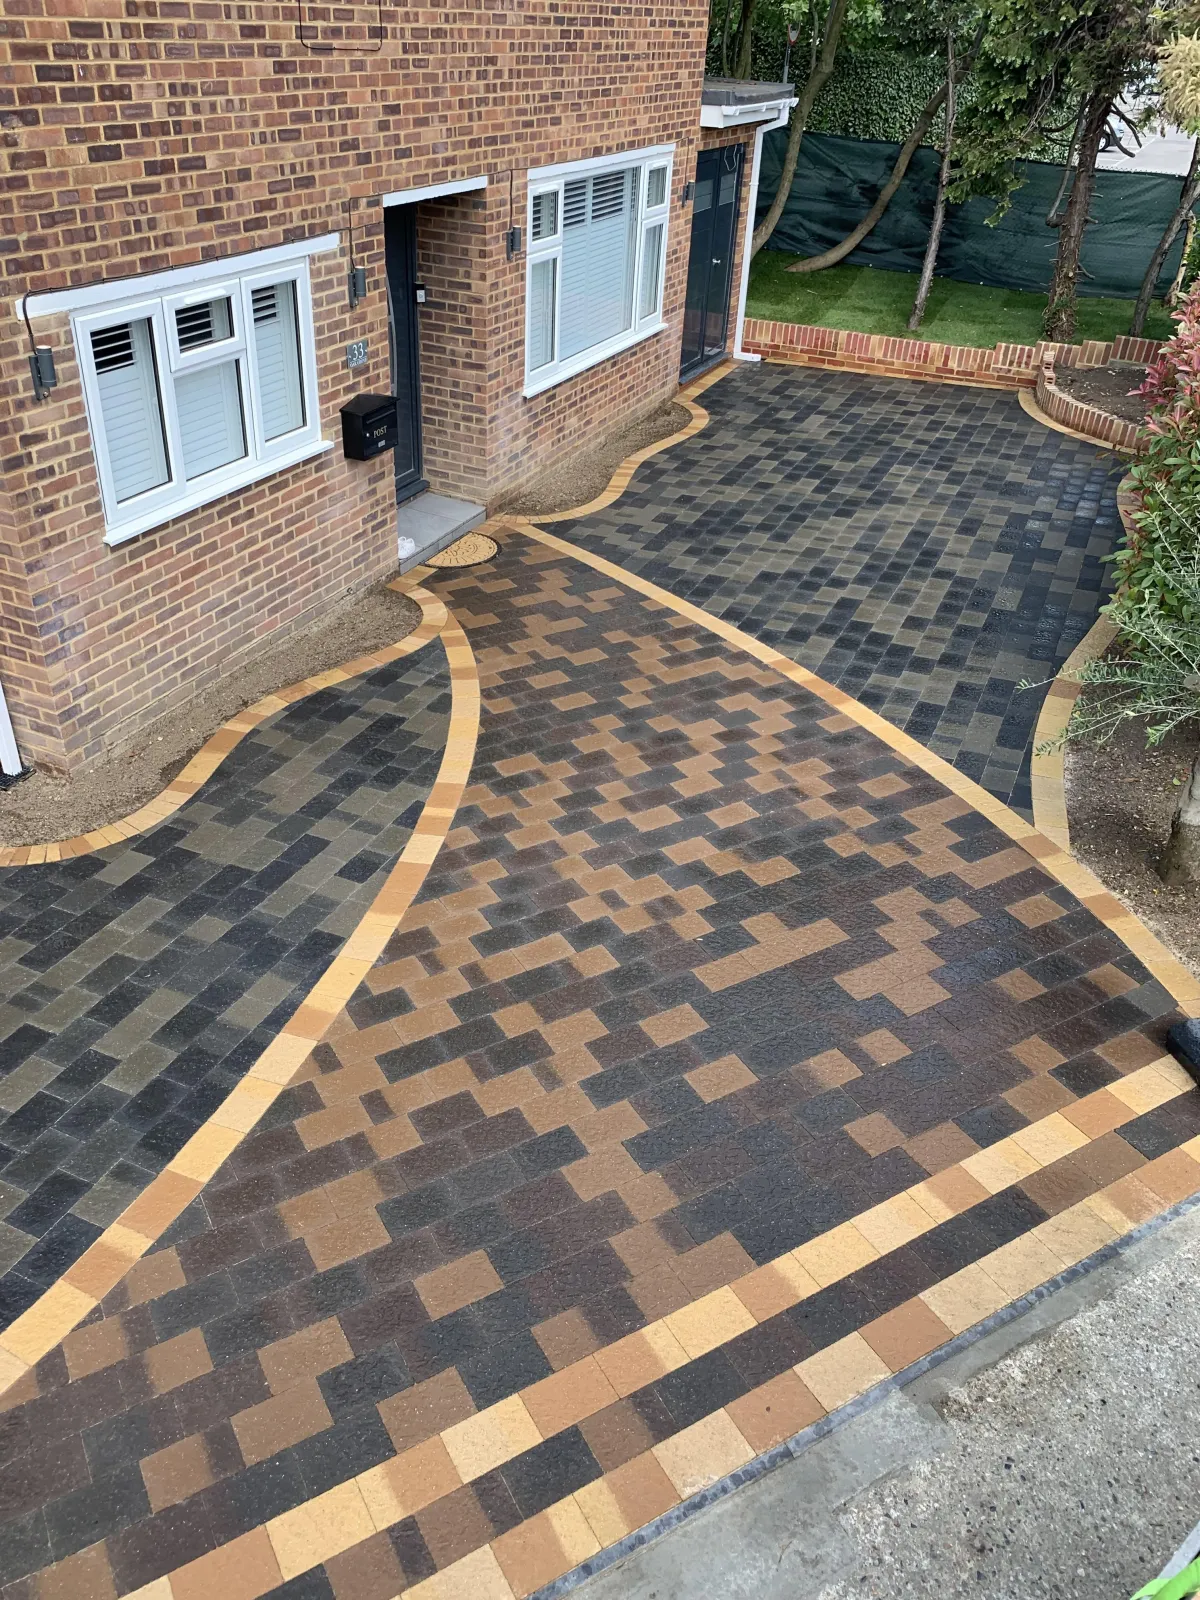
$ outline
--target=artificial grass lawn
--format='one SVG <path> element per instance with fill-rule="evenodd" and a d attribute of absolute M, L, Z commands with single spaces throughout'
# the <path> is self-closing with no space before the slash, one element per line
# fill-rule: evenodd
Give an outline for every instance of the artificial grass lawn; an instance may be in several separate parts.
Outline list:
<path fill-rule="evenodd" d="M 905 334 L 919 275 L 876 268 L 839 265 L 806 275 L 787 272 L 792 255 L 764 249 L 752 263 L 747 305 L 748 316 L 878 334 Z M 916 336 L 938 342 L 983 347 L 1001 343 L 1037 343 L 1047 296 L 935 277 L 922 326 Z M 1079 297 L 1075 341 L 1110 339 L 1128 332 L 1134 304 L 1133 300 Z M 1147 319 L 1144 336 L 1163 339 L 1174 333 L 1174 325 L 1158 301 Z"/>

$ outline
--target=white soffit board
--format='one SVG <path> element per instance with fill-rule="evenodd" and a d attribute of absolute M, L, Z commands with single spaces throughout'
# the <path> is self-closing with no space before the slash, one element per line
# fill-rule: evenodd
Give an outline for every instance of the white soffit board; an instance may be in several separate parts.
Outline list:
<path fill-rule="evenodd" d="M 409 204 L 487 188 L 489 180 L 485 173 L 473 177 L 401 191 L 387 193 L 382 198 L 383 207 Z"/>

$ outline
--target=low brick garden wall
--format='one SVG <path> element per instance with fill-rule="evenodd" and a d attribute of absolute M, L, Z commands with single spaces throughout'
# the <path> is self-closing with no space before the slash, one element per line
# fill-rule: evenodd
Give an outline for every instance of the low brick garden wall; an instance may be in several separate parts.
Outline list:
<path fill-rule="evenodd" d="M 1138 425 L 1131 421 L 1120 418 L 1075 398 L 1054 384 L 1056 361 L 1047 355 L 1038 371 L 1035 388 L 1035 399 L 1045 414 L 1066 427 L 1123 451 L 1136 452 Z M 1094 363 L 1063 363 L 1060 358 L 1057 365 L 1085 365 Z M 1128 343 L 1144 343 L 1148 341 L 1124 341 Z"/>
<path fill-rule="evenodd" d="M 746 318 L 743 339 L 744 349 L 762 356 L 828 369 L 1039 391 L 1047 365 L 1095 367 L 1114 359 L 1147 364 L 1158 352 L 1159 341 L 1122 336 L 1111 342 L 1089 341 L 1075 346 L 1040 340 L 1037 344 L 999 344 L 990 348 L 950 345 L 915 338 L 872 334 Z M 1116 444 L 1116 439 L 1066 420 L 1045 408 L 1051 416 L 1104 442 Z M 1090 407 L 1081 407 L 1057 390 L 1065 403 L 1123 427 L 1121 423 Z"/>

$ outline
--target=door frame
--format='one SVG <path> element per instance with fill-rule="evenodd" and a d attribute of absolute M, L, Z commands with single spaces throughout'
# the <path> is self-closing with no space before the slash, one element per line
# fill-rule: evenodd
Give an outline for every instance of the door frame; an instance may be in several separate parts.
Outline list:
<path fill-rule="evenodd" d="M 722 359 L 727 353 L 731 309 L 742 206 L 745 165 L 745 143 L 740 140 L 724 145 L 711 146 L 696 152 L 696 175 L 698 179 L 701 159 L 708 156 L 716 157 L 717 164 L 712 211 L 714 216 L 719 208 L 720 179 L 723 174 L 723 159 L 727 151 L 735 151 L 736 185 L 729 227 L 729 256 L 722 314 L 722 330 L 719 350 L 707 354 L 705 332 L 709 317 L 709 294 L 712 282 L 706 278 L 704 301 L 701 309 L 699 354 L 688 364 L 680 366 L 680 377 L 690 379 Z M 694 230 L 689 238 L 689 280 L 690 276 L 690 253 L 695 237 Z M 685 280 L 685 319 L 687 313 Z M 712 245 L 710 224 L 709 250 Z"/>
<path fill-rule="evenodd" d="M 396 403 L 397 443 L 394 461 L 396 502 L 400 505 L 428 488 L 428 480 L 424 477 L 419 332 L 416 296 L 417 272 L 417 209 L 415 204 L 388 206 L 384 211 L 385 275 L 387 293 L 389 352 L 392 390 Z M 398 463 L 407 457 L 398 454 L 405 446 L 413 464 L 401 473 Z"/>

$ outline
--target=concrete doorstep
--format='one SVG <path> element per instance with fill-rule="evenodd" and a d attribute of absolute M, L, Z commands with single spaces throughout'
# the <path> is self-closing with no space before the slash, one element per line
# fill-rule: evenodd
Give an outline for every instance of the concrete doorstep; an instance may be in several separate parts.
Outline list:
<path fill-rule="evenodd" d="M 729 1493 L 725 1485 L 706 1492 L 693 1516 L 683 1506 L 666 1518 L 667 1529 L 588 1580 L 561 1580 L 543 1595 L 572 1588 L 584 1600 L 899 1600 L 903 1597 L 986 1597 L 1003 1600 L 1124 1600 L 1161 1571 L 1184 1564 L 1200 1506 L 1200 1207 L 1188 1203 L 1164 1223 L 1148 1226 L 1123 1249 L 1102 1256 L 978 1334 L 956 1341 L 948 1358 L 919 1364 L 909 1382 L 883 1387 L 798 1439 L 798 1454 Z"/>

